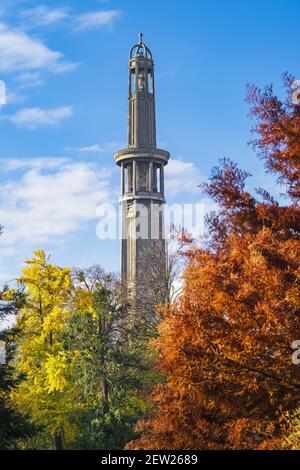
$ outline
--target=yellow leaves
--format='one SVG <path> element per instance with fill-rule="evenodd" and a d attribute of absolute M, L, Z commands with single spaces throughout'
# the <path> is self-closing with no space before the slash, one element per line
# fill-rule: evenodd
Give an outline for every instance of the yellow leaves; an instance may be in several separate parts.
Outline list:
<path fill-rule="evenodd" d="M 6 302 L 9 302 L 13 300 L 15 295 L 18 291 L 12 288 L 7 288 L 1 295 L 1 299 Z"/>
<path fill-rule="evenodd" d="M 98 317 L 98 316 L 94 308 L 93 307 L 93 295 L 91 291 L 82 289 L 83 288 L 77 287 L 75 291 L 74 298 L 73 302 L 75 310 L 81 312 L 89 312 L 92 316 L 93 320 L 97 321 Z"/>
<path fill-rule="evenodd" d="M 67 366 L 65 353 L 61 351 L 55 356 L 48 354 L 46 355 L 48 356 L 44 366 L 46 375 L 45 380 L 45 388 L 48 393 L 56 392 L 62 392 L 66 387 L 68 383 L 66 376 L 66 370 Z"/>
<path fill-rule="evenodd" d="M 52 433 L 66 429 L 71 433 L 68 421 L 69 409 L 73 401 L 71 397 L 73 393 L 68 383 L 69 364 L 68 359 L 62 349 L 62 334 L 65 328 L 65 321 L 70 312 L 67 307 L 71 284 L 70 269 L 59 267 L 49 263 L 49 257 L 41 250 L 36 250 L 32 259 L 26 262 L 27 266 L 23 270 L 23 275 L 19 282 L 25 285 L 27 297 L 26 305 L 17 321 L 19 333 L 16 346 L 18 353 L 14 362 L 16 375 L 21 374 L 22 378 L 16 389 L 11 392 L 10 399 L 12 404 L 22 413 L 28 415 L 34 423 L 47 427 Z"/>
<path fill-rule="evenodd" d="M 53 307 L 44 320 L 42 329 L 44 333 L 46 336 L 51 334 L 51 333 L 55 332 L 56 334 L 63 331 L 64 329 L 65 321 L 69 313 L 68 311 L 64 309 L 59 306 L 53 306 Z"/>
<path fill-rule="evenodd" d="M 37 250 L 33 259 L 26 261 L 27 267 L 23 268 L 22 272 L 23 276 L 19 280 L 19 282 L 24 284 L 27 290 L 30 294 L 31 301 L 34 301 L 38 303 L 42 315 L 44 309 L 56 302 L 62 302 L 65 298 L 67 293 L 71 286 L 70 268 L 62 268 L 48 263 L 45 253 L 41 250 Z"/>

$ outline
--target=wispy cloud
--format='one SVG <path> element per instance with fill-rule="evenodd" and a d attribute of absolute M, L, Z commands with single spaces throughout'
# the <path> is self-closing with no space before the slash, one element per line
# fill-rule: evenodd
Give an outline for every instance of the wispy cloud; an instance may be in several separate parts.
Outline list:
<path fill-rule="evenodd" d="M 67 70 L 74 69 L 76 64 L 65 61 L 64 56 L 61 52 L 52 50 L 45 45 L 42 41 L 19 30 L 14 29 L 0 22 L 0 72 L 7 73 L 21 74 L 26 72 L 39 71 L 43 70 L 54 73 L 61 73 Z"/>
<path fill-rule="evenodd" d="M 121 17 L 122 12 L 119 10 L 110 10 L 102 11 L 98 11 L 90 12 L 80 15 L 75 18 L 75 31 L 83 31 L 97 29 L 105 27 L 110 26 L 118 19 Z"/>
<path fill-rule="evenodd" d="M 126 144 L 117 141 L 115 142 L 107 142 L 101 145 L 97 143 L 98 144 L 93 144 L 85 146 L 79 147 L 68 147 L 64 150 L 68 151 L 72 151 L 80 153 L 92 153 L 109 152 L 113 152 L 126 146 L 124 145 Z"/>
<path fill-rule="evenodd" d="M 15 158 L 0 158 L 0 168 L 1 172 L 10 172 L 18 170 L 26 170 L 30 169 L 41 170 L 50 170 L 57 169 L 70 162 L 70 158 L 60 157 L 40 157 L 36 158 L 21 158 L 23 159 Z"/>
<path fill-rule="evenodd" d="M 21 11 L 18 16 L 23 29 L 33 29 L 39 27 L 44 27 L 56 25 L 69 25 L 74 31 L 83 31 L 97 29 L 113 25 L 113 22 L 120 18 L 122 13 L 121 10 L 98 10 L 77 15 L 72 13 L 70 9 L 66 7 L 52 8 L 52 9 L 44 5 L 39 6 Z"/>
<path fill-rule="evenodd" d="M 27 99 L 27 96 L 23 95 L 9 89 L 8 88 L 6 95 L 6 104 L 9 105 L 20 104 L 24 103 Z"/>
<path fill-rule="evenodd" d="M 69 148 L 66 150 L 73 150 L 80 153 L 96 153 L 101 152 L 105 149 L 98 144 L 92 144 L 92 145 L 75 148 Z"/>
<path fill-rule="evenodd" d="M 30 88 L 39 86 L 43 85 L 44 81 L 41 71 L 26 71 L 28 72 L 23 72 L 18 74 L 15 78 L 15 80 L 18 84 L 20 88 Z"/>
<path fill-rule="evenodd" d="M 5 222 L 5 232 L 0 238 L 0 248 L 12 247 L 19 243 L 29 245 L 51 241 L 59 241 L 68 234 L 78 230 L 86 223 L 96 218 L 96 209 L 99 204 L 108 203 L 111 199 L 109 179 L 111 170 L 101 169 L 85 162 L 73 162 L 66 159 L 48 158 L 26 160 L 25 167 L 23 159 L 15 160 L 12 169 L 17 167 L 25 169 L 17 179 L 11 179 L 3 183 L 0 188 L 0 220 Z"/>
<path fill-rule="evenodd" d="M 51 9 L 46 6 L 42 5 L 37 7 L 29 9 L 24 10 L 20 12 L 19 17 L 23 23 L 26 28 L 34 26 L 34 27 L 39 26 L 46 26 L 61 22 L 65 19 L 69 17 L 69 9 L 65 7 Z"/>
<path fill-rule="evenodd" d="M 70 106 L 61 106 L 63 107 L 51 108 L 45 109 L 37 107 L 31 108 L 26 108 L 21 110 L 14 114 L 5 116 L 3 118 L 7 119 L 17 126 L 26 128 L 31 129 L 35 129 L 40 127 L 57 126 L 65 120 L 69 118 L 73 115 L 73 108 Z"/>
<path fill-rule="evenodd" d="M 0 9 L 0 16 L 6 16 L 12 7 L 14 9 L 19 2 L 19 0 L 1 0 Z"/>

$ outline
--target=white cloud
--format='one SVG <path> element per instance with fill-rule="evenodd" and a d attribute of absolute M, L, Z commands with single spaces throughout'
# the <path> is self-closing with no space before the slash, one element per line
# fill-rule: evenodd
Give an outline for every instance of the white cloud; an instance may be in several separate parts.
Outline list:
<path fill-rule="evenodd" d="M 0 246 L 4 248 L 12 246 L 30 245 L 62 240 L 66 235 L 78 230 L 86 223 L 96 218 L 96 208 L 100 204 L 109 202 L 111 197 L 109 181 L 110 171 L 97 168 L 89 164 L 81 162 L 75 163 L 64 158 L 59 165 L 59 159 L 55 158 L 30 160 L 33 167 L 29 168 L 29 160 L 25 160 L 28 167 L 18 179 L 8 180 L 1 185 L 0 192 L 0 221 L 6 228 L 0 239 Z M 19 165 L 15 162 L 13 166 L 21 168 L 24 163 L 21 159 Z"/>
<path fill-rule="evenodd" d="M 58 74 L 62 74 L 64 73 L 73 71 L 78 68 L 79 64 L 80 66 L 79 62 L 73 62 L 73 63 L 61 61 L 62 62 L 57 63 L 53 69 L 53 73 Z"/>
<path fill-rule="evenodd" d="M 7 90 L 6 97 L 6 103 L 7 105 L 16 104 L 20 104 L 24 103 L 27 99 L 27 97 L 16 92 L 15 91 Z"/>
<path fill-rule="evenodd" d="M 6 116 L 4 118 L 9 120 L 17 126 L 20 127 L 24 127 L 30 129 L 35 129 L 41 127 L 54 126 L 58 126 L 63 121 L 69 118 L 73 115 L 73 108 L 70 106 L 63 106 L 61 107 L 44 109 L 37 107 L 31 108 L 27 108 L 23 109 L 12 115 Z"/>
<path fill-rule="evenodd" d="M 58 8 L 50 9 L 46 6 L 42 5 L 31 9 L 23 10 L 19 15 L 21 20 L 24 21 L 24 26 L 28 28 L 32 26 L 46 26 L 54 24 L 60 22 L 65 19 L 69 16 L 68 9 L 64 7 Z"/>
<path fill-rule="evenodd" d="M 48 48 L 43 42 L 36 38 L 32 38 L 27 34 L 19 30 L 15 30 L 0 22 L 0 72 L 5 73 L 21 73 L 32 71 L 46 70 L 55 73 L 61 73 L 69 69 L 74 69 L 77 64 L 71 64 L 65 61 L 62 53 Z"/>
<path fill-rule="evenodd" d="M 7 16 L 7 15 L 12 7 L 13 9 L 19 2 L 19 0 L 1 0 L 0 9 L 0 16 Z"/>
<path fill-rule="evenodd" d="M 18 74 L 15 78 L 16 82 L 18 82 L 21 88 L 27 88 L 39 86 L 43 84 L 44 82 L 41 71 L 26 71 L 28 72 L 24 72 L 18 73 Z"/>
<path fill-rule="evenodd" d="M 77 152 L 83 153 L 87 153 L 102 152 L 104 149 L 98 144 L 92 144 L 92 145 L 76 148 L 72 149 L 71 147 L 70 150 L 74 150 Z"/>
<path fill-rule="evenodd" d="M 80 15 L 75 18 L 75 25 L 76 23 L 75 30 L 78 31 L 83 31 L 97 29 L 102 28 L 106 26 L 111 26 L 115 21 L 121 17 L 122 12 L 119 10 L 108 10 L 104 11 L 96 11 L 87 13 Z"/>
<path fill-rule="evenodd" d="M 199 194 L 199 190 L 198 185 L 203 181 L 203 177 L 200 173 L 198 169 L 193 162 L 186 162 L 182 160 L 178 159 L 171 159 L 165 169 L 165 178 L 166 194 L 171 196 L 175 196 L 181 193 L 186 193 Z"/>
<path fill-rule="evenodd" d="M 69 158 L 59 157 L 41 157 L 37 158 L 25 158 L 21 159 L 7 158 L 0 158 L 0 171 L 5 172 L 14 171 L 22 169 L 24 170 L 28 169 L 43 170 L 48 170 L 60 168 L 61 166 L 66 164 L 70 162 Z"/>
<path fill-rule="evenodd" d="M 117 151 L 117 150 L 125 147 L 125 144 L 121 142 L 116 141 L 114 142 L 107 142 L 101 145 L 99 144 L 92 144 L 87 146 L 77 147 L 68 147 L 64 150 L 69 151 L 74 151 L 80 153 L 88 153 L 109 152 L 113 152 Z"/>
<path fill-rule="evenodd" d="M 21 11 L 19 15 L 22 25 L 26 29 L 48 26 L 64 22 L 73 25 L 76 31 L 83 31 L 101 28 L 110 25 L 121 16 L 121 10 L 101 10 L 75 15 L 71 13 L 69 8 L 63 7 L 51 9 L 44 5 L 42 5 L 37 7 Z"/>

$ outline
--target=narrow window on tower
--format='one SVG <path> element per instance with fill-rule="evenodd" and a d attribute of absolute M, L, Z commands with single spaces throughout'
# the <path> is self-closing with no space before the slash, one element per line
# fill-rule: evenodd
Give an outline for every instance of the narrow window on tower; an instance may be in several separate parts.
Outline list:
<path fill-rule="evenodd" d="M 160 207 L 159 216 L 159 239 L 161 240 L 163 237 L 163 214 L 161 209 Z"/>
<path fill-rule="evenodd" d="M 130 164 L 124 165 L 124 185 L 125 191 L 126 193 L 130 193 L 133 192 L 133 167 L 132 163 L 128 163 Z"/>
<path fill-rule="evenodd" d="M 161 178 L 160 176 L 161 168 L 159 164 L 156 169 L 157 177 L 157 192 L 160 193 L 161 191 Z"/>
<path fill-rule="evenodd" d="M 126 165 L 124 165 L 123 168 L 123 191 L 126 192 L 127 192 L 128 178 L 128 170 Z"/>
<path fill-rule="evenodd" d="M 153 192 L 161 192 L 160 182 L 161 182 L 160 174 L 161 170 L 161 166 L 160 165 L 155 163 L 153 166 Z"/>
<path fill-rule="evenodd" d="M 146 82 L 145 70 L 144 68 L 140 68 L 138 74 L 138 92 L 143 92 L 145 90 Z"/>
<path fill-rule="evenodd" d="M 151 94 L 153 94 L 153 77 L 152 70 L 150 69 L 148 69 L 148 92 Z"/>
<path fill-rule="evenodd" d="M 133 70 L 135 69 L 131 70 L 130 77 L 130 90 L 131 94 L 133 94 L 135 90 L 135 70 Z"/>
<path fill-rule="evenodd" d="M 138 162 L 137 167 L 137 191 L 142 192 L 146 192 L 148 191 L 149 183 L 149 164 L 146 162 Z"/>

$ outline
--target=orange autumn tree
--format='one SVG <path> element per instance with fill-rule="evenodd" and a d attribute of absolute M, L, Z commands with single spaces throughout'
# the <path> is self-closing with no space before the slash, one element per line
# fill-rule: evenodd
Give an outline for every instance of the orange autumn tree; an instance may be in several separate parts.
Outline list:
<path fill-rule="evenodd" d="M 299 206 L 300 184 L 300 106 L 292 103 L 290 89 L 292 77 L 284 76 L 289 96 L 284 103 L 276 97 L 270 87 L 262 91 L 249 86 L 248 98 L 252 115 L 256 120 L 254 145 L 266 167 L 284 186 L 286 196 L 282 204 L 261 188 L 253 196 L 244 188 L 248 174 L 226 158 L 215 170 L 203 189 L 219 204 L 219 212 L 209 215 L 207 222 L 209 236 L 204 247 L 186 246 L 187 264 L 184 277 L 184 291 L 179 301 L 167 310 L 156 345 L 159 352 L 159 366 L 166 376 L 166 385 L 154 388 L 151 397 L 154 411 L 152 418 L 140 422 L 138 428 L 142 436 L 126 446 L 131 449 L 263 449 L 280 448 L 284 435 L 289 431 L 291 415 L 299 405 L 300 391 L 300 366 L 293 365 L 291 343 L 300 337 L 300 272 L 299 265 L 300 243 L 300 211 Z"/>

